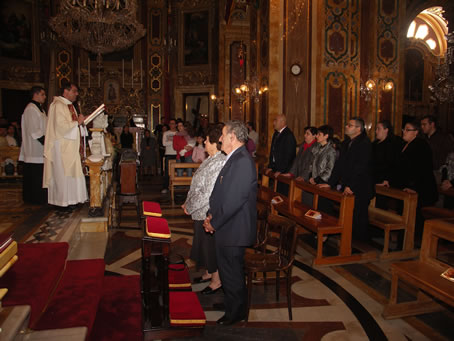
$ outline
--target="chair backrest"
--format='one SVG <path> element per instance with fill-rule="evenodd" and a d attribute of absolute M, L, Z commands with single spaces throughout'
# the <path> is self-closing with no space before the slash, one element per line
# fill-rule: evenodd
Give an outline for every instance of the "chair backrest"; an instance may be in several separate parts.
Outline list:
<path fill-rule="evenodd" d="M 261 246 L 266 247 L 266 243 L 268 238 L 268 223 L 267 221 L 269 213 L 269 207 L 263 203 L 259 202 L 257 202 L 257 226 L 256 243 L 255 247 L 259 247 Z"/>
<path fill-rule="evenodd" d="M 287 218 L 273 214 L 268 215 L 268 223 L 271 229 L 275 230 L 280 229 L 280 241 L 278 251 L 280 258 L 281 263 L 285 262 L 287 268 L 292 265 L 296 248 L 297 236 L 297 226 L 295 222 Z"/>

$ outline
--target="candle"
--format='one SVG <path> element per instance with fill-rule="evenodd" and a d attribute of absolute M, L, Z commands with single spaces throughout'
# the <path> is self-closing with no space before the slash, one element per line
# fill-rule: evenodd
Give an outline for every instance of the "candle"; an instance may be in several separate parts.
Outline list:
<path fill-rule="evenodd" d="M 142 72 L 142 58 L 140 61 L 140 81 L 141 89 L 143 89 L 143 85 Z"/>
<path fill-rule="evenodd" d="M 88 88 L 90 88 L 90 58 L 88 58 Z"/>
<path fill-rule="evenodd" d="M 131 63 L 131 88 L 133 88 L 134 84 L 134 61 L 132 58 Z"/>
<path fill-rule="evenodd" d="M 124 78 L 124 59 L 122 59 L 122 85 L 123 89 L 125 87 Z"/>
<path fill-rule="evenodd" d="M 80 66 L 80 57 L 78 57 L 78 84 L 80 87 L 81 81 Z"/>

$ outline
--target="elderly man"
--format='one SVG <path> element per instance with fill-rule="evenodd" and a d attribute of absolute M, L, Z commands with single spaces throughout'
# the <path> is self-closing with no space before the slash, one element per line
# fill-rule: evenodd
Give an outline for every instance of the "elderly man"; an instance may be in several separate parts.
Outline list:
<path fill-rule="evenodd" d="M 296 154 L 296 140 L 292 131 L 287 126 L 286 115 L 280 114 L 274 119 L 273 125 L 275 130 L 272 139 L 269 161 L 267 172 L 272 171 L 278 173 L 285 173 L 289 172 Z"/>
<path fill-rule="evenodd" d="M 24 162 L 23 169 L 23 201 L 28 203 L 41 204 L 47 203 L 47 190 L 42 188 L 43 176 L 43 163 L 44 143 L 47 121 L 47 117 L 42 106 L 45 103 L 46 97 L 45 89 L 40 86 L 34 86 L 31 90 L 31 100 L 25 109 L 21 119 L 22 139 L 22 143 L 20 153 L 19 160 Z"/>
<path fill-rule="evenodd" d="M 72 83 L 62 83 L 61 96 L 55 97 L 50 107 L 44 147 L 44 172 L 43 187 L 48 189 L 48 203 L 63 208 L 80 203 L 84 203 L 87 199 L 87 193 L 85 179 L 82 169 L 81 161 L 79 152 L 80 142 L 80 130 L 79 126 L 83 124 L 84 119 L 84 115 L 78 115 L 73 105 L 78 95 L 78 87 Z"/>
<path fill-rule="evenodd" d="M 358 117 L 351 118 L 345 128 L 345 133 L 349 138 L 345 140 L 341 147 L 340 157 L 336 163 L 327 184 L 320 184 L 319 187 L 327 187 L 336 188 L 339 184 L 345 195 L 355 195 L 355 204 L 354 208 L 352 230 L 354 239 L 365 241 L 369 241 L 368 226 L 368 206 L 375 193 L 371 167 L 372 151 L 371 143 L 365 131 L 365 125 L 364 120 Z"/>
<path fill-rule="evenodd" d="M 218 176 L 212 193 L 210 197 L 210 209 L 204 224 L 206 232 L 215 233 L 216 249 L 216 255 L 218 263 L 218 268 L 224 292 L 225 315 L 216 322 L 222 325 L 231 325 L 246 318 L 247 310 L 247 291 L 244 273 L 244 261 L 245 247 L 252 245 L 256 237 L 256 206 L 257 184 L 255 165 L 245 146 L 248 138 L 248 131 L 244 123 L 240 121 L 230 121 L 224 126 L 220 140 L 222 144 L 222 149 L 227 155 L 225 164 Z"/>

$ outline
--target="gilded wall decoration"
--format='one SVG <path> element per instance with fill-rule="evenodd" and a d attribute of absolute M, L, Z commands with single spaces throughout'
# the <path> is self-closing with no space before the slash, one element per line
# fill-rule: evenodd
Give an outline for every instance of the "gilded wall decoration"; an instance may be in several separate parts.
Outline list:
<path fill-rule="evenodd" d="M 212 84 L 213 82 L 213 76 L 210 72 L 206 71 L 188 71 L 178 75 L 178 85 L 180 86 L 195 85 L 203 85 Z"/>
<path fill-rule="evenodd" d="M 322 71 L 322 89 L 321 104 L 323 115 L 319 115 L 316 119 L 316 125 L 323 124 L 328 124 L 332 126 L 336 134 L 342 135 L 345 124 L 350 117 L 360 115 L 358 111 L 360 70 L 359 71 L 360 57 L 359 42 L 360 38 L 361 4 L 360 0 L 325 0 L 324 5 L 325 24 L 323 33 L 324 55 L 323 63 L 320 67 Z"/>
<path fill-rule="evenodd" d="M 179 7 L 181 8 L 190 9 L 188 8 L 207 7 L 213 5 L 213 1 L 211 0 L 184 0 L 180 2 Z"/>
<path fill-rule="evenodd" d="M 58 83 L 59 89 L 62 85 L 62 82 L 65 81 L 70 82 L 71 80 L 72 69 L 70 65 L 71 65 L 71 54 L 69 51 L 65 50 L 61 50 L 57 55 L 56 72 Z"/>
<path fill-rule="evenodd" d="M 391 72 L 396 73 L 398 70 L 398 54 L 399 44 L 398 40 L 399 34 L 399 22 L 398 18 L 399 0 L 378 0 L 377 31 L 377 43 L 376 66 L 379 72 Z"/>
<path fill-rule="evenodd" d="M 6 81 L 23 82 L 40 82 L 40 71 L 41 70 L 26 66 L 14 65 L 2 70 L 1 75 L 2 75 L 1 79 Z"/>
<path fill-rule="evenodd" d="M 156 93 L 160 91 L 162 86 L 161 87 L 162 79 L 162 59 L 159 53 L 155 52 L 150 57 L 150 67 L 149 71 L 150 81 L 150 87 L 152 91 Z"/>
<path fill-rule="evenodd" d="M 150 16 L 149 21 L 150 19 L 149 31 L 148 29 L 150 42 L 153 46 L 160 46 L 161 44 L 162 37 L 161 18 L 161 10 L 159 9 L 154 9 L 150 10 Z"/>

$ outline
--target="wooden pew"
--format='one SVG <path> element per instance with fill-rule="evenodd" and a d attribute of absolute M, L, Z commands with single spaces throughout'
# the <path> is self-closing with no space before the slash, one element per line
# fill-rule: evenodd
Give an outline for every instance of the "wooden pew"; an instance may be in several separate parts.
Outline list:
<path fill-rule="evenodd" d="M 389 210 L 387 210 L 376 207 L 376 197 L 371 202 L 369 208 L 369 223 L 374 226 L 384 230 L 384 246 L 380 259 L 392 259 L 411 258 L 418 255 L 418 251 L 414 249 L 414 236 L 417 201 L 418 197 L 416 193 L 408 193 L 398 189 L 381 186 L 376 186 L 376 194 L 389 198 L 396 199 L 403 202 L 403 207 L 402 214 Z M 402 251 L 389 252 L 390 231 L 403 230 L 405 234 Z"/>
<path fill-rule="evenodd" d="M 178 177 L 176 171 L 178 169 L 185 169 L 190 168 L 194 169 L 193 171 L 194 173 L 201 163 L 177 163 L 176 160 L 169 160 L 169 179 L 170 177 L 169 185 L 171 196 L 171 200 L 173 204 L 174 202 L 175 186 L 190 186 L 192 181 L 192 176 L 184 176 Z"/>
<path fill-rule="evenodd" d="M 307 182 L 296 180 L 291 180 L 290 199 L 279 204 L 273 205 L 275 210 L 281 214 L 288 217 L 293 220 L 304 229 L 317 235 L 317 247 L 315 251 L 315 258 L 312 265 L 328 265 L 352 263 L 363 261 L 369 261 L 377 258 L 376 252 L 369 252 L 352 255 L 352 224 L 354 204 L 354 196 L 346 196 L 339 192 L 330 189 L 320 188 Z M 330 200 L 339 204 L 339 214 L 337 218 L 326 213 L 322 212 L 322 219 L 318 220 L 304 216 L 309 209 L 317 210 L 319 206 L 319 198 L 325 198 Z M 336 256 L 323 256 L 323 237 L 335 234 L 340 236 L 339 254 Z M 313 194 L 313 202 L 311 206 L 306 205 L 301 202 L 302 192 L 308 192 Z M 277 178 L 281 179 L 281 175 Z"/>
<path fill-rule="evenodd" d="M 275 174 L 272 172 L 267 175 L 262 175 L 262 182 L 259 187 L 257 197 L 257 201 L 264 204 L 269 205 L 271 209 L 271 213 L 276 214 L 276 210 L 271 203 L 271 201 L 274 197 L 278 196 L 282 198 L 287 205 L 293 194 L 293 178 L 280 175 L 275 179 Z M 277 192 L 278 183 L 283 183 L 289 185 L 289 192 L 288 197 L 282 194 Z"/>
<path fill-rule="evenodd" d="M 391 267 L 392 278 L 389 302 L 385 307 L 383 315 L 386 319 L 391 319 L 428 313 L 444 309 L 441 305 L 432 300 L 432 297 L 440 300 L 449 305 L 454 307 L 454 283 L 440 276 L 450 265 L 438 259 L 437 254 L 438 243 L 441 238 L 454 243 L 454 218 L 446 218 L 444 219 L 435 219 L 426 221 L 424 227 L 424 231 L 419 260 L 407 261 L 403 262 L 393 263 Z M 397 303 L 397 297 L 399 280 L 402 280 L 418 290 L 416 301 Z"/>

